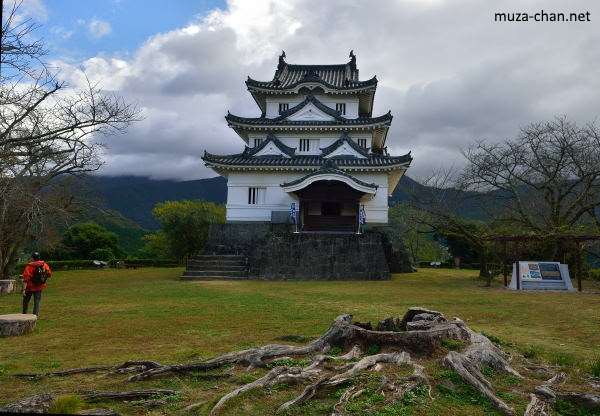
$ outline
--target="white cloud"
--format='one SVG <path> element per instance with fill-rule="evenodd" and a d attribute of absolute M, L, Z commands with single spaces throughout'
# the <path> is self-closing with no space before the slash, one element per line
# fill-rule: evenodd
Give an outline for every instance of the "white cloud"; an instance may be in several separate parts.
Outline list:
<path fill-rule="evenodd" d="M 112 29 L 111 24 L 107 21 L 96 19 L 92 19 L 88 24 L 88 30 L 91 36 L 95 38 L 101 38 L 111 33 Z"/>
<path fill-rule="evenodd" d="M 151 37 L 127 60 L 98 56 L 81 63 L 91 79 L 101 81 L 106 88 L 118 91 L 144 108 L 146 117 L 125 135 L 106 139 L 108 146 L 106 173 L 148 175 L 156 177 L 195 178 L 214 175 L 200 161 L 204 149 L 216 153 L 232 153 L 242 151 L 242 141 L 226 124 L 223 118 L 227 111 L 246 116 L 257 116 L 259 111 L 243 84 L 247 75 L 263 80 L 272 78 L 280 51 L 284 49 L 290 63 L 342 63 L 347 61 L 348 51 L 354 48 L 363 80 L 377 74 L 379 82 L 375 103 L 375 116 L 392 110 L 394 120 L 388 138 L 389 151 L 400 154 L 411 150 L 415 159 L 408 173 L 414 177 L 424 175 L 439 164 L 461 164 L 460 148 L 476 139 L 496 140 L 515 135 L 521 125 L 562 114 L 584 121 L 597 119 L 600 108 L 600 53 L 595 45 L 600 44 L 600 24 L 591 23 L 493 23 L 495 11 L 538 11 L 543 7 L 539 0 L 522 1 L 506 0 L 490 3 L 473 0 L 350 2 L 343 0 L 276 0 L 251 1 L 231 0 L 223 10 L 217 9 L 185 27 Z M 542 2 L 546 11 L 591 11 L 592 20 L 600 14 L 600 4 L 581 1 L 564 2 L 555 0 Z M 63 65 L 65 76 L 75 84 L 83 79 L 77 69 Z"/>
<path fill-rule="evenodd" d="M 59 37 L 64 40 L 71 38 L 74 33 L 74 30 L 69 30 L 61 26 L 54 26 L 50 28 L 50 33 Z"/>

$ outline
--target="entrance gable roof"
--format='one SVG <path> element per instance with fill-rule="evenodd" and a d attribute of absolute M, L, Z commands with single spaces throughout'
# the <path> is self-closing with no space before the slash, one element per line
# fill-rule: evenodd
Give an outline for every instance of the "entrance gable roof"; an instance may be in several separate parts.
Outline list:
<path fill-rule="evenodd" d="M 362 181 L 351 175 L 337 168 L 337 166 L 331 160 L 327 160 L 320 169 L 310 173 L 296 180 L 281 184 L 282 189 L 286 192 L 294 192 L 305 188 L 315 182 L 320 181 L 330 181 L 332 180 L 342 182 L 354 189 L 364 193 L 375 194 L 379 185 Z"/>

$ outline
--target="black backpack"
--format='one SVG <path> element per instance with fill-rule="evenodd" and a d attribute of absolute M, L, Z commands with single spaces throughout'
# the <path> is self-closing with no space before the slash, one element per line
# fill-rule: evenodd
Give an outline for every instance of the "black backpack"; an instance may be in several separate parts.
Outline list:
<path fill-rule="evenodd" d="M 35 269 L 33 273 L 32 282 L 37 285 L 40 285 L 45 284 L 48 278 L 48 274 L 44 267 L 43 263 L 42 265 L 35 266 Z"/>

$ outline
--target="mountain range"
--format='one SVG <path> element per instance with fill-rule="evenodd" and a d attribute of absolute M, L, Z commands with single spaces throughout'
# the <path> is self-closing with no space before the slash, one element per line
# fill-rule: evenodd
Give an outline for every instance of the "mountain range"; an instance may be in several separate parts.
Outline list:
<path fill-rule="evenodd" d="M 157 203 L 170 200 L 196 199 L 219 203 L 226 202 L 227 188 L 226 178 L 219 177 L 187 181 L 161 180 L 147 178 L 128 176 L 111 177 L 105 176 L 94 176 L 89 178 L 88 186 L 104 203 L 108 209 L 115 211 L 124 217 L 134 222 L 144 229 L 153 230 L 158 228 L 158 224 L 152 215 L 152 209 Z M 404 175 L 390 199 L 390 205 L 407 200 L 410 192 L 417 191 L 424 186 Z"/>

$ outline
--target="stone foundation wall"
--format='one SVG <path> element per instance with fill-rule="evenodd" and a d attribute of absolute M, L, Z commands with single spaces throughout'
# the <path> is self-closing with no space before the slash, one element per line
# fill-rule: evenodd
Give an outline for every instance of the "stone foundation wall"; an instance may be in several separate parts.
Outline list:
<path fill-rule="evenodd" d="M 413 270 L 408 254 L 404 251 L 392 248 L 384 229 L 370 229 L 363 235 L 347 234 L 331 234 L 293 233 L 293 226 L 284 224 L 258 223 L 227 223 L 212 225 L 209 231 L 209 237 L 204 250 L 204 254 L 241 254 L 248 257 L 249 273 L 250 278 L 270 280 L 385 280 L 390 278 L 390 272 L 409 272 Z"/>

